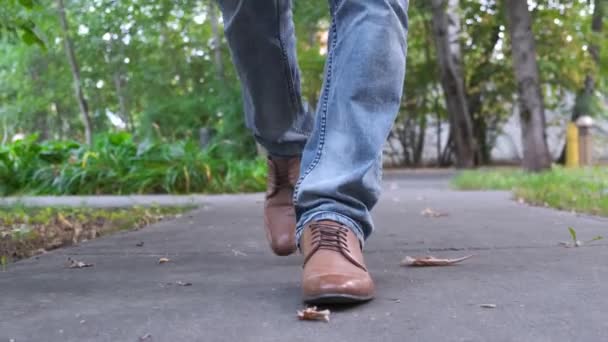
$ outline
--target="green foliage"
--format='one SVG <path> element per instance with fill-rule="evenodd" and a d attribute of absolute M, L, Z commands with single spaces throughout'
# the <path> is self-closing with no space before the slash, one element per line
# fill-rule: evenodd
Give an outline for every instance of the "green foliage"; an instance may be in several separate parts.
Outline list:
<path fill-rule="evenodd" d="M 463 171 L 452 182 L 455 187 L 462 190 L 484 190 L 488 189 L 495 190 L 511 190 L 526 176 L 526 172 L 520 170 L 506 169 L 493 169 L 491 170 Z"/>
<path fill-rule="evenodd" d="M 521 198 L 530 203 L 568 210 L 573 210 L 608 216 L 608 173 L 605 167 L 570 169 L 555 167 L 551 170 L 546 172 L 532 174 L 517 170 L 508 169 L 500 170 L 489 170 L 465 171 L 454 179 L 453 184 L 456 188 L 464 190 L 512 190 L 517 198 Z"/>
<path fill-rule="evenodd" d="M 0 38 L 3 34 L 7 34 L 9 38 L 18 38 L 25 43 L 29 45 L 35 45 L 44 46 L 43 42 L 36 32 L 36 25 L 31 18 L 31 12 L 36 7 L 37 3 L 33 0 L 3 0 L 0 4 Z"/>
<path fill-rule="evenodd" d="M 120 131 L 107 115 L 113 112 L 137 140 L 153 139 L 170 143 L 179 139 L 196 140 L 200 128 L 205 127 L 216 132 L 214 143 L 230 147 L 230 157 L 234 159 L 252 159 L 255 154 L 255 144 L 244 124 L 240 89 L 220 20 L 218 33 L 214 32 L 209 10 L 218 8 L 212 0 L 95 1 L 86 3 L 70 0 L 65 0 L 66 14 L 82 81 L 82 87 L 90 109 L 95 133 Z M 9 140 L 15 133 L 38 134 L 41 140 L 83 140 L 80 112 L 73 93 L 73 80 L 67 60 L 55 2 L 31 0 L 0 0 L 0 36 L 9 38 L 0 40 L 0 144 Z M 599 1 L 568 1 L 536 0 L 532 6 L 539 62 L 547 106 L 570 116 L 572 108 L 566 108 L 563 103 L 568 94 L 579 93 L 588 74 L 596 76 L 597 91 L 576 101 L 577 111 L 598 115 L 608 113 L 603 102 L 608 84 L 608 68 L 601 68 L 592 61 L 588 48 L 592 42 L 599 46 L 602 62 L 608 57 L 607 30 L 600 34 L 591 32 L 592 4 L 606 3 Z M 506 33 L 503 8 L 509 1 L 488 0 L 484 1 L 460 1 L 461 32 L 459 36 L 463 55 L 465 83 L 475 134 L 483 159 L 487 159 L 502 125 L 515 105 L 515 84 L 510 63 L 510 42 Z M 403 101 L 397 121 L 398 130 L 404 131 L 402 145 L 412 155 L 419 153 L 418 145 L 425 142 L 418 133 L 437 121 L 445 124 L 448 118 L 440 85 L 431 26 L 430 1 L 410 1 L 408 68 Z M 329 26 L 328 0 L 294 1 L 294 13 L 303 95 L 312 108 L 316 105 L 321 87 L 325 60 L 322 38 Z"/>
<path fill-rule="evenodd" d="M 192 139 L 169 143 L 147 139 L 137 144 L 129 133 L 114 133 L 97 136 L 93 145 L 89 147 L 72 141 L 48 141 L 39 143 L 36 136 L 30 136 L 23 140 L 0 147 L 0 195 L 21 194 L 51 194 L 55 195 L 74 194 L 193 193 L 242 192 L 262 190 L 265 183 L 265 165 L 263 160 L 238 160 L 229 156 L 230 150 L 220 145 L 214 145 L 203 151 Z"/>

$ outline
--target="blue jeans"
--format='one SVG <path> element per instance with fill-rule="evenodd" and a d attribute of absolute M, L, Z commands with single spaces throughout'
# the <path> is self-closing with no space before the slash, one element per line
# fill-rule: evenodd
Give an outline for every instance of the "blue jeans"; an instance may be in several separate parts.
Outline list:
<path fill-rule="evenodd" d="M 297 217 L 297 237 L 298 241 L 306 224 L 312 221 L 329 220 L 339 222 L 352 229 L 362 243 L 372 234 L 373 224 L 370 212 L 379 199 L 382 168 L 382 150 L 400 106 L 404 83 L 408 24 L 408 0 L 329 0 L 332 19 L 329 35 L 327 59 L 322 90 L 315 116 L 308 112 L 301 96 L 291 0 L 218 0 L 223 13 L 225 32 L 242 88 L 247 125 L 259 143 L 273 156 L 281 157 L 302 156 L 301 176 L 293 195 Z"/>

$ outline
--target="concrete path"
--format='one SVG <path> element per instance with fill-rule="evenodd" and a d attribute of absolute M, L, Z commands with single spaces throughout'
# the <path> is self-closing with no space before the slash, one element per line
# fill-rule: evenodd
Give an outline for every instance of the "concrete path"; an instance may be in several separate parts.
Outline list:
<path fill-rule="evenodd" d="M 510 200 L 510 194 L 502 192 L 450 192 L 443 176 L 408 175 L 388 178 L 384 196 L 376 211 L 377 231 L 367 244 L 366 259 L 377 284 L 377 298 L 371 303 L 356 307 L 334 308 L 330 323 L 297 321 L 296 310 L 301 308 L 299 283 L 301 256 L 275 257 L 267 249 L 262 226 L 262 195 L 222 196 L 216 201 L 206 201 L 200 209 L 173 221 L 160 223 L 139 231 L 118 234 L 16 263 L 0 274 L 0 341 L 135 341 L 237 341 L 608 341 L 608 244 L 601 242 L 581 248 L 558 247 L 558 242 L 569 239 L 567 227 L 572 225 L 583 240 L 599 235 L 608 236 L 608 220 L 522 205 Z M 477 254 L 474 258 L 454 267 L 416 269 L 399 267 L 399 261 L 406 255 L 462 256 L 470 253 Z M 92 268 L 66 269 L 63 265 L 68 257 L 96 264 Z M 429 218 L 419 214 L 426 207 L 448 213 L 447 217 Z M 159 257 L 169 257 L 172 262 L 158 265 Z M 494 309 L 481 308 L 480 304 L 496 304 Z M 191 282 L 193 286 L 179 286 L 175 282 Z"/>

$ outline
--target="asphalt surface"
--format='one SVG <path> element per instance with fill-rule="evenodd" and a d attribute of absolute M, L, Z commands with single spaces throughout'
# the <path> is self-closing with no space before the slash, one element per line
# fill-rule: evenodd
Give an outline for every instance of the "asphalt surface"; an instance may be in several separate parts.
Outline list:
<path fill-rule="evenodd" d="M 384 195 L 375 212 L 377 230 L 366 245 L 366 260 L 377 285 L 377 298 L 368 304 L 352 307 L 332 307 L 330 323 L 298 321 L 295 312 L 303 307 L 300 301 L 301 256 L 276 257 L 268 250 L 262 228 L 262 195 L 202 196 L 197 200 L 200 208 L 175 220 L 162 222 L 138 231 L 121 233 L 11 264 L 0 276 L 0 341 L 290 341 L 608 341 L 608 244 L 601 241 L 578 248 L 565 248 L 558 243 L 569 239 L 568 226 L 574 227 L 582 241 L 601 235 L 608 237 L 608 219 L 527 206 L 514 201 L 505 192 L 456 192 L 448 189 L 445 174 L 387 176 Z M 405 268 L 398 265 L 403 256 L 431 255 L 442 257 L 458 257 L 475 253 L 473 258 L 456 266 L 437 268 Z M 91 268 L 67 269 L 64 265 L 68 257 L 94 264 Z M 420 215 L 426 207 L 448 216 L 433 218 Z M 167 264 L 157 264 L 160 257 L 172 259 Z M 483 308 L 481 304 L 494 304 L 496 308 Z"/>

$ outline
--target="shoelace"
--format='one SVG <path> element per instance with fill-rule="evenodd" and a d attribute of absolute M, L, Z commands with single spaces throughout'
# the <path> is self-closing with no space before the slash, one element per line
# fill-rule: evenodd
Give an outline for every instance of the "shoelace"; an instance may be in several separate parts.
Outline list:
<path fill-rule="evenodd" d="M 341 253 L 346 259 L 356 266 L 366 271 L 365 266 L 355 259 L 349 250 L 347 236 L 349 229 L 342 225 L 333 225 L 318 223 L 312 223 L 310 226 L 312 238 L 312 249 L 304 261 L 304 266 L 317 251 L 322 249 L 329 250 Z"/>

